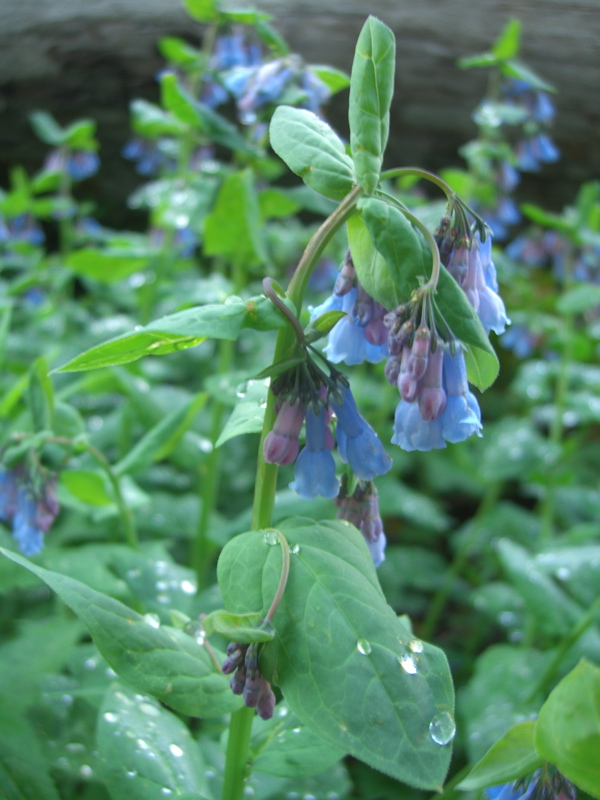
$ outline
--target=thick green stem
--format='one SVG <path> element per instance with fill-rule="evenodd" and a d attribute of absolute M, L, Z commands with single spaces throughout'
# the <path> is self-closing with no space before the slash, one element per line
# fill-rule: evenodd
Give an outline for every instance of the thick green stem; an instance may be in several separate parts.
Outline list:
<path fill-rule="evenodd" d="M 306 286 L 313 269 L 325 247 L 338 228 L 345 222 L 355 208 L 356 201 L 361 191 L 360 187 L 355 187 L 315 233 L 309 242 L 297 266 L 286 294 L 300 313 Z M 254 709 L 244 708 L 231 715 L 222 800 L 242 800 L 248 765 L 248 754 Z M 276 490 L 278 466 L 264 462 L 263 444 L 275 421 L 275 396 L 269 392 L 259 449 L 253 509 L 252 528 L 258 530 L 271 527 Z M 291 324 L 278 332 L 275 348 L 274 362 L 280 361 L 295 342 L 295 329 Z"/>
<path fill-rule="evenodd" d="M 420 630 L 420 636 L 427 641 L 433 636 L 440 618 L 457 578 L 462 571 L 468 559 L 471 548 L 481 529 L 481 519 L 495 506 L 500 494 L 501 484 L 494 483 L 488 487 L 472 522 L 471 530 L 463 539 L 447 572 L 442 583 L 433 598 L 426 617 Z"/>

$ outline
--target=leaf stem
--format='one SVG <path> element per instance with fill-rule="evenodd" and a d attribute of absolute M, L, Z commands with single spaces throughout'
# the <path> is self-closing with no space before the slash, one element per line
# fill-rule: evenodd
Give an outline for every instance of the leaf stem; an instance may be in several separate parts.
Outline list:
<path fill-rule="evenodd" d="M 447 183 L 437 175 L 427 170 L 415 167 L 405 167 L 401 168 L 395 168 L 382 172 L 380 176 L 381 181 L 394 179 L 409 175 L 413 175 L 432 183 L 442 190 L 448 199 L 452 200 L 456 197 L 455 193 Z"/>
<path fill-rule="evenodd" d="M 271 623 L 280 603 L 284 593 L 289 575 L 290 561 L 290 556 L 289 547 L 286 538 L 279 530 L 273 528 L 270 530 L 276 534 L 279 540 L 282 552 L 282 569 L 279 584 L 275 596 L 265 617 L 265 621 Z"/>
<path fill-rule="evenodd" d="M 89 454 L 99 465 L 105 473 L 112 487 L 122 523 L 126 541 L 129 546 L 137 550 L 139 543 L 137 533 L 131 512 L 124 500 L 118 479 L 105 456 L 91 444 L 85 442 L 85 449 Z"/>

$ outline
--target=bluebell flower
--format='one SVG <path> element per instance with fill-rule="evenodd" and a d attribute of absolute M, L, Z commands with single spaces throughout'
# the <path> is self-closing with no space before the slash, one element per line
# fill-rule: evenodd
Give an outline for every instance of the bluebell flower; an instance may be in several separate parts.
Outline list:
<path fill-rule="evenodd" d="M 329 89 L 311 69 L 305 69 L 301 75 L 301 87 L 306 93 L 306 98 L 302 101 L 301 106 L 315 113 L 319 111 L 323 104 L 329 100 L 331 93 Z"/>
<path fill-rule="evenodd" d="M 560 152 L 547 134 L 539 133 L 517 143 L 515 150 L 518 168 L 522 171 L 534 172 L 539 171 L 541 164 L 546 163 L 555 163 L 560 157 Z"/>
<path fill-rule="evenodd" d="M 502 334 L 509 323 L 504 303 L 497 293 L 497 280 L 495 267 L 491 258 L 491 240 L 488 234 L 484 243 L 480 241 L 478 233 L 473 238 L 469 253 L 467 275 L 461 286 L 474 309 L 477 313 L 487 333 L 492 330 L 498 334 Z"/>
<path fill-rule="evenodd" d="M 374 484 L 370 482 L 366 485 L 360 481 L 353 494 L 347 495 L 347 481 L 345 477 L 338 497 L 334 501 L 339 510 L 336 516 L 353 524 L 362 534 L 369 548 L 375 567 L 379 566 L 385 559 L 385 548 L 387 543 L 380 514 L 377 491 Z"/>
<path fill-rule="evenodd" d="M 43 546 L 43 532 L 38 523 L 37 516 L 37 503 L 35 498 L 26 488 L 20 488 L 18 494 L 18 503 L 17 510 L 13 519 L 13 536 L 17 542 L 21 551 L 25 555 L 30 556 L 38 554 L 41 550 Z"/>
<path fill-rule="evenodd" d="M 332 500 L 338 495 L 340 483 L 336 476 L 335 462 L 331 452 L 333 444 L 331 433 L 326 422 L 325 409 L 321 404 L 318 414 L 314 414 L 314 410 L 310 404 L 306 410 L 306 444 L 296 461 L 294 473 L 295 479 L 289 486 L 305 499 L 313 499 L 319 495 Z"/>
<path fill-rule="evenodd" d="M 121 151 L 122 156 L 127 159 L 135 162 L 135 168 L 138 174 L 145 176 L 151 176 L 155 175 L 162 169 L 174 164 L 174 161 L 167 156 L 160 148 L 156 142 L 138 137 L 136 137 L 125 144 Z"/>
<path fill-rule="evenodd" d="M 245 82 L 238 82 L 237 91 L 233 91 L 230 83 L 228 86 L 238 98 L 238 106 L 241 122 L 245 124 L 252 124 L 257 121 L 258 111 L 267 105 L 276 102 L 295 73 L 282 59 L 277 59 L 252 70 Z"/>
<path fill-rule="evenodd" d="M 292 403 L 285 399 L 279 410 L 273 428 L 265 438 L 263 446 L 264 459 L 268 463 L 283 465 L 291 464 L 297 458 L 299 450 L 299 435 L 305 418 L 305 410 L 299 401 Z"/>
<path fill-rule="evenodd" d="M 12 469 L 8 469 L 0 464 L 0 520 L 6 523 L 12 519 L 17 509 L 18 492 L 17 475 L 16 471 Z"/>
<path fill-rule="evenodd" d="M 351 391 L 347 387 L 339 386 L 337 398 L 333 392 L 329 397 L 329 403 L 337 417 L 337 425 L 336 430 L 339 454 L 343 461 L 348 464 L 359 479 L 366 480 L 371 480 L 377 476 L 385 474 L 391 469 L 392 461 L 388 455 L 374 430 L 359 413 Z"/>

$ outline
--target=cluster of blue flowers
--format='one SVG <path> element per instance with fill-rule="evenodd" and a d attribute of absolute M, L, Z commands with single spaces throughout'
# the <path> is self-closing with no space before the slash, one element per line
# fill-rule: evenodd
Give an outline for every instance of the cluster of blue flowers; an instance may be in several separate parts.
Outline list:
<path fill-rule="evenodd" d="M 45 237 L 43 230 L 32 215 L 28 213 L 24 213 L 11 217 L 4 218 L 0 213 L 0 244 L 4 244 L 8 249 L 13 245 L 25 244 L 36 246 L 43 244 Z"/>
<path fill-rule="evenodd" d="M 575 787 L 559 770 L 547 763 L 543 770 L 539 770 L 529 776 L 510 783 L 490 787 L 485 789 L 485 793 L 489 800 L 576 800 L 577 794 Z"/>
<path fill-rule="evenodd" d="M 51 151 L 46 158 L 44 165 L 44 170 L 52 172 L 66 173 L 72 181 L 79 182 L 96 174 L 100 166 L 100 160 L 98 155 L 95 151 L 85 150 L 70 150 L 63 148 L 58 148 Z"/>
<path fill-rule="evenodd" d="M 31 475 L 21 464 L 9 470 L 0 464 L 0 520 L 7 524 L 12 523 L 13 535 L 24 555 L 31 556 L 40 552 L 44 544 L 43 534 L 49 530 L 59 510 L 56 494 L 56 480 L 54 476 Z"/>

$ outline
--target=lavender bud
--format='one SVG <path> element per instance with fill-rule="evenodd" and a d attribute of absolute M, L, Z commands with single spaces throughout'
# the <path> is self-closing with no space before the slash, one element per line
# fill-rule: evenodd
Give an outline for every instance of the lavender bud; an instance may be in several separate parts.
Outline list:
<path fill-rule="evenodd" d="M 248 671 L 247 674 L 243 690 L 243 694 L 244 702 L 247 707 L 256 707 L 258 700 L 261 684 L 261 677 L 260 672 L 257 670 L 252 672 Z"/>
<path fill-rule="evenodd" d="M 276 699 L 269 682 L 265 679 L 261 677 L 259 694 L 256 706 L 256 711 L 261 718 L 265 720 L 272 718 L 274 711 Z"/>
<path fill-rule="evenodd" d="M 246 679 L 246 669 L 244 665 L 240 665 L 232 677 L 230 681 L 230 687 L 232 691 L 235 695 L 241 695 L 244 690 Z"/>
<path fill-rule="evenodd" d="M 388 381 L 392 386 L 396 386 L 400 372 L 401 363 L 399 359 L 395 357 L 391 357 L 386 363 L 385 370 L 385 376 Z"/>
<path fill-rule="evenodd" d="M 420 326 L 417 330 L 413 344 L 407 364 L 407 371 L 415 380 L 419 381 L 425 372 L 427 366 L 430 347 L 431 333 L 426 326 Z"/>

